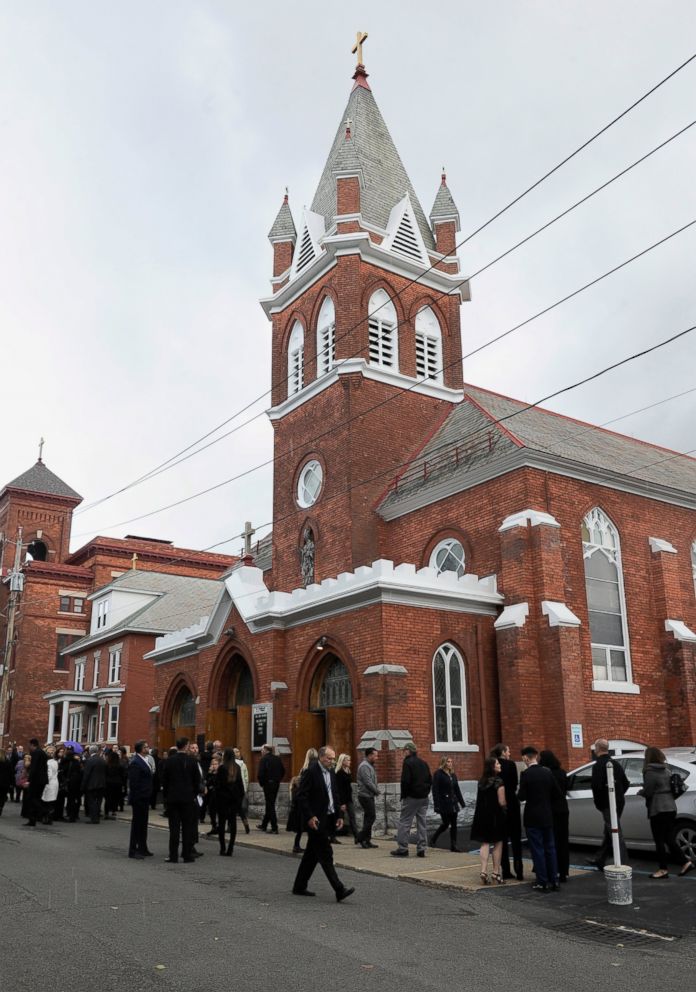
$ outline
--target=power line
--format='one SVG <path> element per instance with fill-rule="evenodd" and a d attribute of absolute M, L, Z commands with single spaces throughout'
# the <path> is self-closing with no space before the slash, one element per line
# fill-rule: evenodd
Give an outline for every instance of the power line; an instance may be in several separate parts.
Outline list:
<path fill-rule="evenodd" d="M 694 219 L 636 254 L 548 306 L 479 346 L 463 356 L 461 360 L 469 358 L 527 325 L 607 278 L 689 228 L 696 223 Z M 281 454 L 278 459 L 274 456 L 244 471 L 194 494 L 144 514 L 130 518 L 95 530 L 108 530 L 138 521 L 184 504 L 223 487 L 271 464 L 275 461 L 290 456 L 290 452 L 286 455 Z M 311 439 L 313 443 L 358 419 L 391 401 L 395 397 L 389 397 L 383 401 L 323 433 Z M 409 392 L 426 378 L 416 381 L 395 396 L 399 396 Z M 444 366 L 440 373 L 459 361 L 459 357 L 453 362 Z M 81 533 L 77 537 L 85 536 L 93 531 Z"/>
<path fill-rule="evenodd" d="M 682 63 L 567 156 L 456 245 L 449 258 L 479 233 L 504 214 L 612 127 L 693 61 L 696 57 L 695 53 Z M 212 435 L 269 395 L 275 385 L 279 385 L 290 380 L 288 375 L 279 379 L 277 383 L 272 382 L 271 388 L 258 396 L 199 438 L 132 482 L 76 511 L 77 515 L 105 502 L 144 481 Z M 335 339 L 335 344 L 360 327 L 386 305 L 386 301 Z M 393 296 L 398 299 L 410 286 L 420 282 L 423 277 L 435 269 L 437 263 L 433 263 L 419 276 L 407 281 L 406 285 Z M 460 287 L 468 280 L 464 280 L 451 288 L 450 292 Z"/>

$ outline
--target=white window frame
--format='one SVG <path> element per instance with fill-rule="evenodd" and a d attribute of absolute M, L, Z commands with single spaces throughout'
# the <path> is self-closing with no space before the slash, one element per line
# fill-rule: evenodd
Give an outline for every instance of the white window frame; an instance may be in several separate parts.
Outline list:
<path fill-rule="evenodd" d="M 105 715 L 106 705 L 100 702 L 98 709 L 97 738 L 98 742 L 105 740 L 104 739 Z"/>
<path fill-rule="evenodd" d="M 317 323 L 317 377 L 321 377 L 331 371 L 336 362 L 335 345 L 335 306 L 331 297 L 326 297 L 321 306 Z"/>
<path fill-rule="evenodd" d="M 624 645 L 611 645 L 595 643 L 591 639 L 590 630 L 591 652 L 595 649 L 604 649 L 607 679 L 595 679 L 593 670 L 592 690 L 597 691 L 630 694 L 640 694 L 640 688 L 633 680 L 630 646 L 620 540 L 618 530 L 606 513 L 599 507 L 594 507 L 583 519 L 583 526 L 587 528 L 591 538 L 589 542 L 582 538 L 583 554 L 583 565 L 594 553 L 604 554 L 616 567 L 620 614 Z M 624 652 L 626 675 L 626 681 L 612 679 L 611 650 Z M 586 602 L 589 616 L 590 606 L 587 591 L 587 572 L 584 567 Z M 593 538 L 598 529 L 600 533 L 600 544 Z"/>
<path fill-rule="evenodd" d="M 371 295 L 368 307 L 368 352 L 369 364 L 399 371 L 398 344 L 398 320 L 396 310 L 393 303 L 386 292 L 382 289 L 378 289 Z"/>
<path fill-rule="evenodd" d="M 696 596 L 696 541 L 694 541 L 691 546 L 691 561 L 694 590 Z"/>
<path fill-rule="evenodd" d="M 302 508 L 307 508 L 316 504 L 323 490 L 324 484 L 323 468 L 320 462 L 313 458 L 303 466 L 298 478 L 296 497 L 298 505 Z M 311 473 L 319 477 L 319 487 L 313 497 L 306 489 L 307 476 Z"/>
<path fill-rule="evenodd" d="M 80 743 L 81 741 L 83 729 L 83 713 L 81 712 L 70 714 L 69 733 L 69 739 Z"/>
<path fill-rule="evenodd" d="M 118 733 L 120 710 L 120 706 L 117 702 L 108 704 L 107 719 L 107 742 L 114 742 L 118 741 Z"/>
<path fill-rule="evenodd" d="M 121 663 L 121 647 L 109 648 L 108 685 L 116 684 L 120 683 Z"/>
<path fill-rule="evenodd" d="M 108 619 L 109 607 L 109 598 L 100 601 L 97 606 L 97 610 L 96 629 L 100 629 L 106 627 Z"/>
<path fill-rule="evenodd" d="M 296 320 L 291 333 L 288 345 L 288 397 L 297 394 L 302 390 L 304 383 L 304 326 Z"/>
<path fill-rule="evenodd" d="M 444 570 L 439 567 L 437 563 L 437 556 L 441 551 L 445 551 L 449 554 L 453 554 L 455 546 L 461 549 L 461 575 L 465 574 L 466 566 L 466 553 L 462 543 L 458 538 L 451 537 L 438 542 L 430 555 L 429 566 L 435 569 L 436 573 L 439 575 L 451 572 L 459 577 L 459 570 L 454 570 L 450 569 Z"/>
<path fill-rule="evenodd" d="M 87 738 L 87 743 L 95 743 L 97 739 L 97 735 L 98 719 L 97 714 L 91 714 L 88 721 Z"/>
<path fill-rule="evenodd" d="M 94 651 L 93 678 L 93 684 L 92 688 L 95 689 L 99 687 L 100 663 L 101 651 Z"/>
<path fill-rule="evenodd" d="M 447 722 L 447 741 L 435 741 L 431 746 L 431 752 L 479 752 L 479 746 L 468 742 L 468 716 L 467 709 L 468 699 L 465 668 L 463 657 L 457 648 L 449 642 L 445 642 L 437 648 L 432 658 L 431 671 L 432 699 L 433 703 L 434 738 L 437 734 L 437 711 L 435 677 L 435 664 L 441 654 L 445 668 L 445 675 Z M 449 667 L 451 658 L 456 658 L 459 664 L 461 691 L 462 698 L 461 707 L 462 741 L 452 741 L 452 717 L 451 690 Z"/>
<path fill-rule="evenodd" d="M 416 316 L 415 323 L 416 369 L 416 375 L 419 380 L 443 383 L 442 336 L 440 322 L 431 307 L 427 306 L 421 309 Z"/>
<path fill-rule="evenodd" d="M 75 672 L 74 691 L 84 691 L 86 658 L 81 659 L 77 659 L 75 663 Z"/>

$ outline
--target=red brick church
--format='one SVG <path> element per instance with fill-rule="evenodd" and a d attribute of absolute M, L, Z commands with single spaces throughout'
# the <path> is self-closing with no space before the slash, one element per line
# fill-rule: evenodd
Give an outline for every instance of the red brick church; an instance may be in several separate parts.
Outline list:
<path fill-rule="evenodd" d="M 454 755 L 461 776 L 476 777 L 484 754 L 501 738 L 516 748 L 532 740 L 553 747 L 572 768 L 598 735 L 668 744 L 696 743 L 696 460 L 468 385 L 462 380 L 460 310 L 470 297 L 455 254 L 460 215 L 444 175 L 426 217 L 373 95 L 364 66 L 359 66 L 309 210 L 293 216 L 286 196 L 269 234 L 273 252 L 272 293 L 261 302 L 272 326 L 272 404 L 269 414 L 275 433 L 272 556 L 270 571 L 243 560 L 220 583 L 224 590 L 204 629 L 162 636 L 153 651 L 159 741 L 169 743 L 182 726 L 250 748 L 253 704 L 267 704 L 261 727 L 298 768 L 307 747 L 329 740 L 339 752 L 374 744 L 382 750 L 381 779 L 396 781 L 400 743 L 412 737 L 432 764 L 445 752 Z"/>
<path fill-rule="evenodd" d="M 268 737 L 297 769 L 308 746 L 330 741 L 338 751 L 378 746 L 381 782 L 397 782 L 403 741 L 413 738 L 433 766 L 444 753 L 453 755 L 460 778 L 477 778 L 486 751 L 501 738 L 516 749 L 532 741 L 552 747 L 571 768 L 583 760 L 597 735 L 675 745 L 696 743 L 696 460 L 469 385 L 462 379 L 460 310 L 470 297 L 455 253 L 460 214 L 443 175 L 427 217 L 377 105 L 364 66 L 360 63 L 310 207 L 294 217 L 286 196 L 269 234 L 273 253 L 272 292 L 261 303 L 270 321 L 274 452 L 273 532 L 267 555 L 233 564 L 188 610 L 186 623 L 155 635 L 143 659 L 154 673 L 147 734 L 165 747 L 181 732 L 238 743 L 246 755 Z M 109 605 L 120 590 L 112 583 L 92 593 L 92 632 L 69 650 L 81 663 L 109 633 Z M 158 601 L 155 580 L 140 579 L 128 592 Z M 137 632 L 132 617 L 114 636 L 126 640 Z M 141 623 L 151 607 L 134 597 Z M 107 618 L 100 632 L 93 617 L 100 609 Z"/>

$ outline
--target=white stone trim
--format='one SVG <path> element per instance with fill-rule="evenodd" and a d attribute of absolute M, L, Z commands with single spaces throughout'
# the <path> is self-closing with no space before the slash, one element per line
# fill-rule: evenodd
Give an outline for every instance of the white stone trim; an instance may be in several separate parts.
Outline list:
<path fill-rule="evenodd" d="M 87 630 L 77 630 L 74 628 L 60 627 L 55 628 L 55 633 L 58 634 L 72 635 L 80 637 L 86 636 Z M 60 653 L 65 655 L 66 651 L 65 649 Z"/>
<path fill-rule="evenodd" d="M 560 524 L 551 514 L 541 511 L 530 509 L 526 509 L 508 516 L 504 519 L 502 524 L 499 528 L 500 533 L 519 526 L 525 527 L 529 524 L 533 526 L 545 525 L 560 528 Z"/>
<path fill-rule="evenodd" d="M 380 664 L 370 666 L 363 671 L 363 675 L 386 675 L 390 674 L 397 675 L 408 675 L 407 669 L 403 665 L 391 664 Z"/>
<path fill-rule="evenodd" d="M 649 537 L 648 540 L 649 545 L 653 553 L 665 552 L 666 553 L 676 554 L 677 550 L 671 543 L 663 539 L 653 537 Z"/>
<path fill-rule="evenodd" d="M 160 707 L 159 705 L 155 705 L 149 709 L 148 712 L 152 714 L 155 714 L 160 712 Z"/>
<path fill-rule="evenodd" d="M 541 605 L 542 615 L 547 616 L 550 627 L 577 627 L 581 626 L 581 621 L 564 603 L 553 601 L 542 601 Z"/>
<path fill-rule="evenodd" d="M 271 681 L 270 686 L 270 692 L 284 691 L 288 691 L 288 684 L 283 681 Z"/>
<path fill-rule="evenodd" d="M 592 681 L 592 687 L 593 691 L 606 692 L 624 694 L 640 694 L 640 688 L 636 683 L 604 681 Z"/>
<path fill-rule="evenodd" d="M 57 594 L 61 597 L 66 597 L 77 598 L 81 599 L 86 600 L 88 595 L 89 590 L 84 591 L 80 591 L 65 589 L 59 589 Z M 63 611 L 72 613 L 74 611 Z"/>
<path fill-rule="evenodd" d="M 689 643 L 696 642 L 696 635 L 682 620 L 669 619 L 665 619 L 665 629 L 668 633 L 672 633 L 676 640 Z"/>
<path fill-rule="evenodd" d="M 273 737 L 271 742 L 277 753 L 280 754 L 288 755 L 293 752 L 287 737 Z"/>
<path fill-rule="evenodd" d="M 494 624 L 495 630 L 501 630 L 515 627 L 520 628 L 525 626 L 526 620 L 529 614 L 529 605 L 526 601 L 519 603 L 506 606 Z"/>
<path fill-rule="evenodd" d="M 387 744 L 388 750 L 398 750 L 403 749 L 404 744 L 413 740 L 413 735 L 407 730 L 400 730 L 380 729 L 378 730 L 368 730 L 364 732 L 359 743 L 356 747 L 356 751 L 364 750 L 369 747 L 374 747 L 376 750 L 381 751 L 383 742 Z"/>
<path fill-rule="evenodd" d="M 448 743 L 432 743 L 429 750 L 434 753 L 478 753 L 480 749 L 478 745 L 474 744 L 467 744 L 459 742 L 452 742 Z"/>

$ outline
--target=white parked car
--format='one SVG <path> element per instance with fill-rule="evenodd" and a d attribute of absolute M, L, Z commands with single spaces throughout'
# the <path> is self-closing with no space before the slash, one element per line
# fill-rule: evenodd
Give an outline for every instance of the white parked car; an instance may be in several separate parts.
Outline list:
<path fill-rule="evenodd" d="M 673 839 L 686 858 L 696 862 L 696 749 L 686 748 L 669 748 L 664 751 L 671 774 L 677 772 L 687 784 L 687 790 L 677 800 L 677 818 L 674 829 Z M 594 805 L 591 788 L 591 777 L 593 761 L 568 773 L 569 838 L 571 842 L 598 846 L 602 842 L 603 830 L 603 818 Z M 645 801 L 638 793 L 642 785 L 643 753 L 632 753 L 613 758 L 624 767 L 630 786 L 625 797 L 625 806 L 621 819 L 621 825 L 627 847 L 642 850 L 653 850 L 654 846 Z"/>

